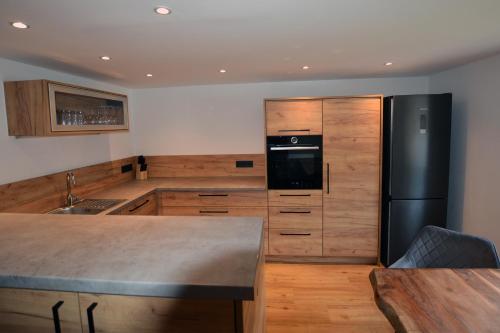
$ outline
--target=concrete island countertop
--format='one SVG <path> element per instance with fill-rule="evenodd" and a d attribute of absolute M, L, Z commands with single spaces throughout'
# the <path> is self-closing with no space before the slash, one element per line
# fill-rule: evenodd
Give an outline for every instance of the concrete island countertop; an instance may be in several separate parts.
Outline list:
<path fill-rule="evenodd" d="M 235 191 L 239 190 L 252 191 L 262 191 L 266 190 L 266 182 L 265 177 L 258 177 L 254 176 L 248 177 L 241 177 L 179 177 L 151 178 L 147 180 L 133 180 L 87 196 L 87 197 L 97 199 L 125 199 L 126 201 L 103 212 L 99 215 L 105 215 L 118 209 L 135 200 L 156 190 L 161 191 Z"/>
<path fill-rule="evenodd" d="M 0 214 L 0 287 L 127 295 L 185 298 L 214 298 L 252 300 L 254 295 L 254 281 L 260 253 L 263 223 L 261 218 L 213 217 L 118 216 L 96 216 L 24 214 L 5 214 Z"/>

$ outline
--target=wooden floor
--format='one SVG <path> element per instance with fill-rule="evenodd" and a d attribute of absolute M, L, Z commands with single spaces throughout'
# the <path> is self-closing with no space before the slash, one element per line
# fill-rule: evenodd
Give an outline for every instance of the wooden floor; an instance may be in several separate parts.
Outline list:
<path fill-rule="evenodd" d="M 267 324 L 267 333 L 288 333 L 365 332 L 376 333 L 394 332 L 390 324 L 378 309 L 373 299 L 373 292 L 368 277 L 369 273 L 374 266 L 362 265 L 334 265 L 288 264 L 266 263 L 265 268 Z"/>

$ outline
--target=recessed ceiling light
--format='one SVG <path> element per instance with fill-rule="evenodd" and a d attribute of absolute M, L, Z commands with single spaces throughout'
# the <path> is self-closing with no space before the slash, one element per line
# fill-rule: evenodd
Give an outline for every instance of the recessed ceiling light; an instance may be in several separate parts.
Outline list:
<path fill-rule="evenodd" d="M 22 22 L 18 21 L 16 22 L 11 22 L 11 26 L 12 26 L 19 29 L 26 29 L 30 28 L 30 26 Z"/>
<path fill-rule="evenodd" d="M 167 15 L 171 13 L 171 9 L 170 9 L 166 7 L 158 7 L 154 9 L 157 14 L 163 15 Z"/>
<path fill-rule="evenodd" d="M 391 62 L 387 62 L 386 61 L 385 66 L 391 66 L 394 64 Z"/>
<path fill-rule="evenodd" d="M 148 77 L 152 77 L 154 75 L 150 73 L 149 73 L 145 75 Z"/>
<path fill-rule="evenodd" d="M 111 59 L 111 57 L 107 56 L 101 56 L 100 59 L 106 61 L 112 60 Z"/>
<path fill-rule="evenodd" d="M 311 69 L 309 68 L 311 67 L 306 65 L 301 68 L 304 70 L 306 70 Z"/>
<path fill-rule="evenodd" d="M 227 72 L 226 69 L 220 69 L 219 72 L 222 73 L 226 73 Z"/>

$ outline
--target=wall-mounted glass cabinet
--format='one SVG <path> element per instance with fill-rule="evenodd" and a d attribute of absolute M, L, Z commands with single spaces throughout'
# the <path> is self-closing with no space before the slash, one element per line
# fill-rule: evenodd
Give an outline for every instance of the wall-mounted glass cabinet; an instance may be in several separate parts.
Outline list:
<path fill-rule="evenodd" d="M 121 131 L 128 130 L 128 113 L 127 96 L 123 95 L 44 80 L 36 80 L 32 81 L 16 81 L 4 83 L 5 89 L 7 115 L 10 136 L 44 136 L 82 134 L 93 134 L 114 131 Z"/>

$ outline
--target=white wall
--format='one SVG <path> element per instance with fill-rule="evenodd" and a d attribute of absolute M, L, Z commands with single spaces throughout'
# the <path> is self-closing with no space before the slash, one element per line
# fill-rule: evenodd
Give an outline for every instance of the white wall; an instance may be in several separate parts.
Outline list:
<path fill-rule="evenodd" d="M 432 93 L 453 92 L 453 111 L 450 173 L 449 212 L 448 222 L 451 227 L 459 230 L 463 227 L 464 232 L 480 235 L 491 239 L 500 247 L 500 105 L 499 101 L 500 91 L 500 55 L 499 55 L 430 76 L 430 89 Z"/>
<path fill-rule="evenodd" d="M 264 123 L 263 102 L 264 98 L 373 94 L 411 94 L 428 92 L 428 77 L 416 77 L 412 78 L 384 78 L 317 81 L 263 83 L 195 86 L 133 90 L 134 99 L 133 106 L 135 113 L 133 121 L 135 126 L 134 140 L 136 153 L 148 155 L 222 154 L 229 153 L 264 153 Z"/>
<path fill-rule="evenodd" d="M 21 138 L 9 137 L 5 107 L 3 84 L 0 85 L 0 184 L 8 183 L 19 180 L 48 174 L 60 171 L 98 163 L 133 155 L 131 137 L 130 133 L 72 136 L 45 138 Z M 117 92 L 128 93 L 126 89 L 92 80 L 0 58 L 0 81 L 39 79 L 49 79 Z"/>

